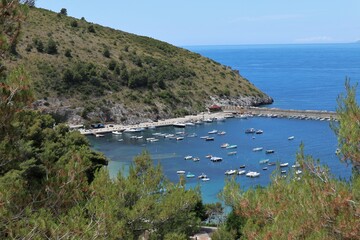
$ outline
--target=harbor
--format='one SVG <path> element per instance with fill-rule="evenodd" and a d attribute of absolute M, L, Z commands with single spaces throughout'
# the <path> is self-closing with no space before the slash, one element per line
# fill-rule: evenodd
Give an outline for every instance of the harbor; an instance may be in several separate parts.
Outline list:
<path fill-rule="evenodd" d="M 79 130 L 81 134 L 87 135 L 109 133 L 116 131 L 122 132 L 128 129 L 142 129 L 162 127 L 178 125 L 182 125 L 186 126 L 185 123 L 193 123 L 197 121 L 215 121 L 235 117 L 243 118 L 255 116 L 261 117 L 298 119 L 305 120 L 314 120 L 325 121 L 336 120 L 337 118 L 336 112 L 312 110 L 288 110 L 275 108 L 253 107 L 246 108 L 237 106 L 223 106 L 221 111 L 202 113 L 195 115 L 189 115 L 184 117 L 167 119 L 130 125 L 118 124 L 105 124 L 100 128 L 86 129 L 82 128 L 82 125 L 74 126 L 70 126 L 70 128 Z"/>

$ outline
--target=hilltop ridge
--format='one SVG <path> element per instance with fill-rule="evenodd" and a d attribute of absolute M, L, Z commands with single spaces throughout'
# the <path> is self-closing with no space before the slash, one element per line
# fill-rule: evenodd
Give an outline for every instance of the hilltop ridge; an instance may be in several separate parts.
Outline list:
<path fill-rule="evenodd" d="M 111 121 L 126 123 L 131 123 L 186 115 L 205 111 L 207 106 L 212 104 L 231 105 L 258 105 L 272 103 L 272 99 L 239 74 L 239 72 L 193 52 L 147 37 L 139 36 L 88 22 L 84 18 L 78 19 L 38 8 L 30 8 L 28 19 L 23 28 L 22 38 L 17 46 L 17 56 L 6 62 L 9 69 L 16 65 L 24 65 L 32 77 L 37 100 L 35 107 L 72 123 L 82 123 L 87 120 Z"/>

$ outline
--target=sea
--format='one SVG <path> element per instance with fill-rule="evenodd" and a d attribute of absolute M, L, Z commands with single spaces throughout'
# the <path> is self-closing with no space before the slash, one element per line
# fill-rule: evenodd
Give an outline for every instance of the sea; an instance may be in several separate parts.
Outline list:
<path fill-rule="evenodd" d="M 281 169 L 289 172 L 296 159 L 296 154 L 299 150 L 300 145 L 304 144 L 304 152 L 328 167 L 335 178 L 349 179 L 351 175 L 351 166 L 341 162 L 335 153 L 337 146 L 337 140 L 329 121 L 290 119 L 284 118 L 250 117 L 246 119 L 233 118 L 182 128 L 166 127 L 150 129 L 140 133 L 124 133 L 120 135 L 108 134 L 103 138 L 88 137 L 94 149 L 104 153 L 110 160 L 108 167 L 111 176 L 115 177 L 121 170 L 125 175 L 135 156 L 144 151 L 149 151 L 155 164 L 161 164 L 164 173 L 168 179 L 177 183 L 181 177 L 177 174 L 179 170 L 194 174 L 195 178 L 186 178 L 186 188 L 199 187 L 205 204 L 219 201 L 218 195 L 227 180 L 233 177 L 244 191 L 257 186 L 265 186 L 269 184 L 274 174 L 281 174 L 275 166 L 268 166 L 259 162 L 268 158 L 269 162 L 288 163 L 289 167 Z M 345 91 L 344 82 L 348 77 L 353 85 L 360 81 L 360 44 L 317 44 L 297 45 L 248 45 L 226 46 L 189 46 L 185 48 L 239 71 L 242 76 L 246 78 L 274 99 L 274 103 L 267 106 L 288 109 L 327 110 L 334 111 L 337 107 L 337 97 Z M 238 168 L 245 164 L 244 170 L 260 172 L 260 176 L 256 178 L 249 178 L 243 175 L 235 176 L 225 176 L 225 171 Z M 174 134 L 180 136 L 185 136 L 183 140 L 177 140 L 155 136 L 159 134 Z M 264 134 L 246 134 L 245 130 L 250 128 L 261 129 Z M 211 155 L 221 157 L 223 161 L 214 163 L 205 157 Z M 225 149 L 220 146 L 225 143 L 238 146 L 234 149 Z M 203 173 L 211 180 L 204 182 L 196 178 Z M 184 160 L 185 156 L 199 157 L 201 161 Z M 211 130 L 224 131 L 225 135 L 210 134 Z M 202 136 L 213 136 L 215 141 L 205 141 Z M 147 142 L 146 138 L 155 137 L 160 140 L 156 142 Z M 265 150 L 275 150 L 273 154 L 266 154 Z M 254 152 L 253 149 L 260 147 L 264 150 Z M 228 155 L 228 153 L 237 151 L 235 155 Z M 294 140 L 288 140 L 289 136 L 294 136 Z M 356 98 L 359 102 L 359 93 Z M 267 170 L 262 169 L 267 166 Z"/>

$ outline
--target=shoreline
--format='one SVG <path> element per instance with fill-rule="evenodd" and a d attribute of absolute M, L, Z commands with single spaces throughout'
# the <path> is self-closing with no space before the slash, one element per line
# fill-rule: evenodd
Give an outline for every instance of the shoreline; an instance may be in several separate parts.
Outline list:
<path fill-rule="evenodd" d="M 303 110 L 288 110 L 265 108 L 252 107 L 244 109 L 243 108 L 229 109 L 224 108 L 224 111 L 214 112 L 206 112 L 195 115 L 188 115 L 183 117 L 173 118 L 161 120 L 154 122 L 146 122 L 135 124 L 130 125 L 118 124 L 106 124 L 103 128 L 83 129 L 83 125 L 74 126 L 70 126 L 70 128 L 75 130 L 79 130 L 81 134 L 86 135 L 93 135 L 97 136 L 103 133 L 110 133 L 114 131 L 118 131 L 122 132 L 128 129 L 145 128 L 143 129 L 162 127 L 168 126 L 172 126 L 179 123 L 183 124 L 189 122 L 202 121 L 206 119 L 223 119 L 231 117 L 240 116 L 255 116 L 259 117 L 284 118 L 306 120 L 314 120 L 325 121 L 336 120 L 336 113 L 334 112 L 323 111 Z"/>
<path fill-rule="evenodd" d="M 147 128 L 171 126 L 174 124 L 179 123 L 192 122 L 206 119 L 225 118 L 228 116 L 233 116 L 233 114 L 228 112 L 216 112 L 212 113 L 202 113 L 195 115 L 188 115 L 183 117 L 166 119 L 155 122 L 147 122 L 130 125 L 116 124 L 106 124 L 104 128 L 84 129 L 78 129 L 82 135 L 94 135 L 104 133 L 110 133 L 113 131 L 123 131 L 127 129 L 143 128 Z"/>

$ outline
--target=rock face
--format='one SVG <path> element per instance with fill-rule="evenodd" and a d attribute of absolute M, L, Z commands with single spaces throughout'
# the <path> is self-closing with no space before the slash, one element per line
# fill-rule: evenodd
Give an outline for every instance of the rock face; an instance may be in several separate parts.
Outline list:
<path fill-rule="evenodd" d="M 65 120 L 70 124 L 82 124 L 87 121 L 85 120 L 92 121 L 110 122 L 128 124 L 136 124 L 142 122 L 147 122 L 174 117 L 174 115 L 170 112 L 164 111 L 160 111 L 156 113 L 140 110 L 142 109 L 130 109 L 121 104 L 117 103 L 110 107 L 105 111 L 100 108 L 96 108 L 91 111 L 86 113 L 86 119 L 84 119 L 84 108 L 80 107 L 76 108 L 72 108 L 68 106 L 63 106 L 61 102 L 49 101 L 50 99 L 46 100 L 39 100 L 34 103 L 34 108 L 39 110 L 45 113 L 49 113 L 58 117 L 58 119 Z M 269 104 L 273 103 L 273 99 L 266 95 L 262 96 L 248 96 L 233 98 L 221 98 L 213 96 L 205 103 L 209 106 L 214 104 L 222 106 L 256 106 Z M 47 102 L 51 102 L 51 107 L 48 106 Z"/>

